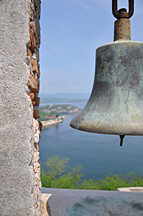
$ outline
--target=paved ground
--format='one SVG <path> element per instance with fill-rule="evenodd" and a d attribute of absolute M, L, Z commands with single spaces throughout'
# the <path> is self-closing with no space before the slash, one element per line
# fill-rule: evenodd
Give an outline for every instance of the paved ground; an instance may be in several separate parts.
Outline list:
<path fill-rule="evenodd" d="M 116 192 L 87 190 L 75 190 L 53 189 L 47 189 L 43 188 L 42 191 L 45 193 L 49 193 L 53 194 L 49 201 L 49 205 L 51 210 L 51 216 L 143 216 L 143 193 L 139 193 L 135 192 L 135 193 Z"/>

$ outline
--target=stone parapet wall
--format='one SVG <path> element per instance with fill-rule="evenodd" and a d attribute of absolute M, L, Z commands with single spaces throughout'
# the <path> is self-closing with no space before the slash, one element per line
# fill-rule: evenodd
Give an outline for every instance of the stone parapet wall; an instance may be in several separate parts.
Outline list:
<path fill-rule="evenodd" d="M 30 67 L 30 72 L 28 82 L 28 86 L 29 90 L 28 95 L 30 96 L 32 103 L 34 107 L 33 116 L 36 120 L 37 119 L 39 118 L 39 114 L 38 109 L 36 109 L 39 105 L 40 100 L 38 96 L 39 90 L 39 80 L 40 76 L 39 61 L 39 55 L 40 37 L 40 27 L 39 23 L 40 13 L 40 0 L 30 0 L 29 3 L 29 39 L 30 39 L 27 45 L 27 52 L 28 60 L 28 64 Z"/>
<path fill-rule="evenodd" d="M 40 0 L 30 0 L 29 3 L 29 40 L 27 44 L 27 64 L 29 67 L 30 71 L 27 86 L 28 84 L 28 92 L 27 92 L 31 100 L 33 107 L 33 137 L 32 141 L 34 153 L 33 156 L 32 165 L 34 173 L 34 177 L 33 194 L 34 203 L 35 215 L 40 215 L 40 191 L 39 189 L 41 185 L 40 182 L 40 177 L 39 148 L 40 125 L 40 124 L 37 119 L 39 118 L 39 112 L 38 107 L 40 102 L 40 98 L 38 97 L 39 91 L 39 80 L 40 76 L 39 57 L 40 37 L 40 27 L 39 23 L 40 15 Z"/>

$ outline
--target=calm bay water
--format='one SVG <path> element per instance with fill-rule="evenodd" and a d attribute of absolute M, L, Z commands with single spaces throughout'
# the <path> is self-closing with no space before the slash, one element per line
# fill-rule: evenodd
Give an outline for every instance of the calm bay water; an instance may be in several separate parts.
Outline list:
<path fill-rule="evenodd" d="M 40 145 L 40 155 L 42 168 L 46 170 L 46 162 L 50 157 L 54 156 L 58 156 L 62 158 L 66 158 L 70 159 L 69 165 L 72 167 L 75 167 L 79 165 L 82 166 L 82 172 L 86 178 L 99 178 L 116 174 L 123 174 L 134 173 L 138 175 L 143 175 L 143 137 L 139 137 L 127 136 L 124 141 L 124 146 L 121 148 L 119 144 L 119 137 L 110 135 L 99 135 L 97 134 L 84 132 L 73 129 L 68 125 L 73 116 L 69 116 L 63 123 L 58 125 L 58 126 L 43 130 L 41 134 Z M 83 103 L 78 105 L 83 106 Z"/>

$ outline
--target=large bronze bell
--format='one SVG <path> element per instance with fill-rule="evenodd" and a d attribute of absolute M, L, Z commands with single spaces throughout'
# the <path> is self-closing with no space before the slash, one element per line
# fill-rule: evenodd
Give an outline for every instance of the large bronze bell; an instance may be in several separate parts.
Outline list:
<path fill-rule="evenodd" d="M 91 132 L 106 134 L 115 134 L 120 135 L 121 139 L 121 146 L 123 139 L 124 135 L 143 135 L 143 43 L 130 40 L 130 22 L 129 18 L 133 15 L 134 9 L 134 1 L 132 0 L 129 3 L 129 13 L 125 8 L 117 10 L 117 1 L 113 1 L 113 13 L 116 18 L 115 25 L 114 42 L 104 45 L 98 48 L 96 52 L 96 68 L 95 79 L 93 89 L 90 98 L 82 112 L 70 123 L 71 127 L 81 130 Z"/>

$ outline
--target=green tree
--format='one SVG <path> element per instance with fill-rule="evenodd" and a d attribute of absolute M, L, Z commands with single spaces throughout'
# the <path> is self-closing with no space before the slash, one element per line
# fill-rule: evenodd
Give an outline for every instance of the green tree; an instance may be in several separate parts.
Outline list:
<path fill-rule="evenodd" d="M 58 177 L 62 175 L 65 171 L 66 168 L 69 161 L 68 159 L 61 159 L 57 156 L 50 158 L 47 162 L 47 168 L 48 170 L 47 175 L 52 177 L 53 179 Z"/>

